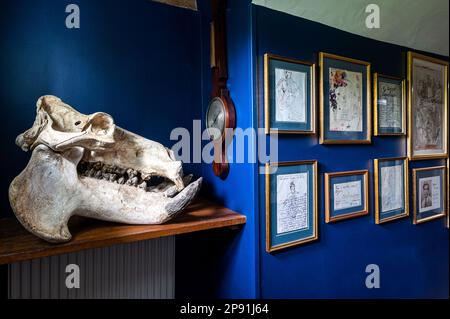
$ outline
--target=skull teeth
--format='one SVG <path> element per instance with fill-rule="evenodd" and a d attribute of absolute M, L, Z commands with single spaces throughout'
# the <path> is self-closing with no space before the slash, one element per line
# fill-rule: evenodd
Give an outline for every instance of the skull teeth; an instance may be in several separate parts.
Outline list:
<path fill-rule="evenodd" d="M 113 165 L 103 164 L 100 162 L 90 163 L 92 162 L 83 162 L 79 164 L 78 170 L 80 175 L 84 177 L 92 178 L 107 181 L 121 185 L 125 185 L 139 188 L 148 192 L 151 191 L 157 190 L 159 185 L 164 181 L 161 178 L 156 176 L 147 181 L 143 179 L 140 172 L 131 168 L 125 169 Z"/>
<path fill-rule="evenodd" d="M 147 184 L 145 181 L 141 183 L 138 187 L 145 190 L 147 189 Z"/>

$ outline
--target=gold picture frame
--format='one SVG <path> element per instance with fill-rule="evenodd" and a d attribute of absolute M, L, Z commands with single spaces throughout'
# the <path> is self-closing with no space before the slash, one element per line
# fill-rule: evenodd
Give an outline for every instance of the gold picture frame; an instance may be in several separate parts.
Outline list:
<path fill-rule="evenodd" d="M 337 172 L 329 173 L 325 173 L 325 222 L 330 223 L 355 218 L 368 215 L 369 213 L 369 170 L 355 170 L 353 171 Z M 330 194 L 331 180 L 332 178 L 341 177 L 345 177 L 356 176 L 361 174 L 363 177 L 363 191 L 362 195 L 364 200 L 364 204 L 362 210 L 358 210 L 354 212 L 342 214 L 337 216 L 332 216 L 331 193 Z"/>
<path fill-rule="evenodd" d="M 447 172 L 446 170 L 447 178 L 446 190 L 447 202 L 447 214 L 446 227 L 449 228 L 450 206 L 450 195 L 449 191 L 450 187 L 450 160 L 448 157 L 447 160 Z"/>
<path fill-rule="evenodd" d="M 406 136 L 407 132 L 406 131 L 407 126 L 406 103 L 406 80 L 402 78 L 377 73 L 373 73 L 373 91 L 374 89 L 373 98 L 374 120 L 374 136 Z M 402 88 L 402 131 L 397 133 L 398 132 L 384 133 L 379 131 L 379 126 L 378 119 L 379 115 L 378 104 L 378 82 L 379 78 L 385 78 L 401 82 Z"/>
<path fill-rule="evenodd" d="M 266 135 L 271 134 L 291 134 L 316 135 L 316 95 L 315 90 L 316 74 L 315 76 L 316 68 L 316 63 L 290 58 L 289 58 L 274 54 L 266 53 L 264 56 L 264 108 L 265 116 L 264 114 L 265 133 Z M 270 76 L 270 64 L 271 60 L 275 60 L 288 63 L 305 66 L 309 68 L 310 75 L 309 80 L 310 81 L 309 90 L 310 103 L 306 106 L 310 108 L 310 114 L 309 119 L 311 127 L 311 130 L 287 129 L 276 129 L 272 128 L 270 123 L 271 113 L 271 99 Z"/>
<path fill-rule="evenodd" d="M 418 160 L 437 159 L 446 158 L 448 155 L 448 67 L 449 63 L 445 61 L 434 58 L 424 55 L 409 51 L 407 54 L 407 69 L 408 91 L 408 123 L 407 146 L 407 152 L 409 160 Z M 444 82 L 443 88 L 444 92 L 443 103 L 443 112 L 442 116 L 443 124 L 442 140 L 443 152 L 439 153 L 419 154 L 414 154 L 413 143 L 414 133 L 413 126 L 414 122 L 413 105 L 413 91 L 414 87 L 413 78 L 413 60 L 416 59 L 440 65 L 444 67 Z"/>
<path fill-rule="evenodd" d="M 318 164 L 318 160 L 307 160 L 303 161 L 282 162 L 274 163 L 266 163 L 265 170 L 265 205 L 266 211 L 265 215 L 266 219 L 266 252 L 270 253 L 290 247 L 296 246 L 317 240 L 319 235 L 318 234 Z M 313 204 L 312 211 L 313 217 L 312 221 L 313 225 L 312 230 L 312 235 L 307 237 L 277 245 L 272 245 L 272 234 L 271 230 L 272 224 L 271 195 L 270 179 L 274 168 L 293 166 L 297 166 L 299 165 L 311 165 L 313 169 L 313 173 L 312 180 L 313 184 L 311 188 L 313 192 Z"/>
<path fill-rule="evenodd" d="M 440 166 L 421 168 L 416 168 L 412 170 L 413 180 L 413 212 L 414 210 L 413 219 L 413 224 L 417 225 L 423 223 L 434 220 L 439 218 L 446 217 L 447 213 L 446 214 L 447 198 L 447 187 L 446 166 Z M 442 211 L 431 216 L 424 218 L 418 219 L 418 213 L 417 200 L 419 195 L 417 189 L 417 174 L 420 172 L 431 171 L 433 170 L 442 170 L 443 174 L 443 178 L 442 179 L 443 183 L 442 188 L 442 196 L 444 197 L 442 201 Z"/>
<path fill-rule="evenodd" d="M 389 222 L 395 220 L 407 217 L 410 215 L 409 210 L 409 162 L 407 157 L 393 157 L 391 158 L 374 159 L 374 165 L 375 199 L 375 222 L 377 225 Z M 382 219 L 380 212 L 381 208 L 379 195 L 380 195 L 379 188 L 380 190 L 380 177 L 379 162 L 389 162 L 391 161 L 403 161 L 404 169 L 404 177 L 403 181 L 404 185 L 404 212 L 387 218 Z"/>
<path fill-rule="evenodd" d="M 321 52 L 319 54 L 320 78 L 320 92 L 319 96 L 320 112 L 320 136 L 319 140 L 320 144 L 372 144 L 372 110 L 371 105 L 372 101 L 371 96 L 371 63 L 355 59 L 327 53 Z M 324 82 L 325 78 L 324 71 L 324 59 L 331 59 L 343 61 L 348 63 L 360 65 L 365 67 L 366 75 L 366 108 L 365 106 L 367 127 L 365 139 L 325 139 L 325 109 Z"/>

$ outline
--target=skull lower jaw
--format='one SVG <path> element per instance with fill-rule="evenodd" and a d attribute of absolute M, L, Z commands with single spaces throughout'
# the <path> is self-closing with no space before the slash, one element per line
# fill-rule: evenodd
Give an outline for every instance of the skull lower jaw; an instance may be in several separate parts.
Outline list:
<path fill-rule="evenodd" d="M 99 179 L 83 176 L 83 167 L 87 169 L 87 164 L 80 161 L 83 152 L 77 148 L 62 154 L 56 153 L 44 145 L 39 145 L 33 152 L 31 159 L 25 170 L 11 183 L 9 194 L 11 206 L 18 219 L 27 230 L 39 237 L 51 243 L 58 243 L 70 241 L 71 237 L 67 224 L 70 218 L 75 215 L 109 221 L 130 224 L 160 224 L 166 222 L 187 206 L 195 197 L 201 186 L 201 179 L 191 184 L 178 194 L 173 184 L 166 181 L 153 186 L 148 186 L 144 189 L 132 185 L 120 184 L 103 179 Z M 190 184 L 188 179 L 185 184 Z M 176 207 L 176 211 L 170 208 Z"/>

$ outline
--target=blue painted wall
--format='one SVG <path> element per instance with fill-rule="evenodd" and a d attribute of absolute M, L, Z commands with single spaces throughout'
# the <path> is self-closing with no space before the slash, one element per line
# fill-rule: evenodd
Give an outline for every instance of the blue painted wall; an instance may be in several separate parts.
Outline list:
<path fill-rule="evenodd" d="M 2 166 L 8 168 L 0 171 L 0 217 L 12 216 L 7 197 L 8 184 L 25 167 L 30 155 L 21 151 L 14 143 L 16 136 L 31 126 L 34 120 L 36 99 L 45 94 L 55 94 L 84 113 L 99 111 L 108 112 L 114 117 L 118 125 L 169 146 L 175 143 L 168 138 L 173 127 L 191 128 L 193 119 L 201 119 L 207 108 L 210 91 L 209 44 L 210 0 L 199 1 L 201 13 L 142 0 L 125 1 L 121 0 L 103 1 L 18 0 L 13 2 L 2 1 L 0 5 L 0 36 L 1 42 L 0 65 L 0 103 L 4 117 L 1 139 L 3 150 L 1 157 Z M 254 257 L 259 253 L 256 238 L 259 229 L 255 219 L 257 202 L 255 164 L 233 164 L 229 178 L 223 183 L 212 174 L 211 165 L 194 164 L 185 166 L 186 170 L 205 177 L 204 191 L 206 195 L 247 216 L 249 222 L 243 231 L 216 231 L 183 236 L 177 239 L 177 295 L 185 296 L 255 297 L 259 291 L 257 277 L 259 266 Z M 239 126 L 243 128 L 253 127 L 252 98 L 251 6 L 248 1 L 230 1 L 229 20 L 236 22 L 230 25 L 230 85 L 237 110 Z M 70 3 L 78 4 L 81 11 L 81 30 L 70 30 L 65 27 L 65 6 Z M 246 141 L 249 148 L 254 146 Z"/>
<path fill-rule="evenodd" d="M 14 143 L 15 136 L 32 126 L 35 116 L 35 104 L 40 95 L 51 94 L 58 96 L 84 113 L 103 111 L 110 113 L 120 126 L 169 146 L 176 142 L 169 140 L 172 128 L 179 127 L 192 128 L 192 119 L 201 119 L 201 41 L 200 16 L 198 12 L 173 7 L 145 0 L 122 1 L 118 0 L 104 1 L 77 0 L 81 13 L 81 28 L 69 30 L 65 27 L 66 5 L 74 1 L 42 0 L 0 1 L 0 37 L 1 41 L 0 60 L 0 102 L 3 118 L 1 139 L 2 151 L 1 157 L 2 169 L 0 173 L 0 216 L 11 215 L 6 190 L 14 177 L 25 167 L 31 154 L 22 152 Z M 186 170 L 201 175 L 201 165 L 187 165 Z"/>
<path fill-rule="evenodd" d="M 259 228 L 257 192 L 257 176 L 255 172 L 258 166 L 246 157 L 244 163 L 236 163 L 236 156 L 234 156 L 230 165 L 230 173 L 225 182 L 214 176 L 211 164 L 202 164 L 202 173 L 205 182 L 203 189 L 209 197 L 229 208 L 247 216 L 247 222 L 242 231 L 215 231 L 177 237 L 177 278 L 176 292 L 178 297 L 254 298 L 259 296 L 259 280 L 258 245 Z M 246 130 L 255 126 L 256 113 L 253 107 L 253 53 L 251 0 L 228 0 L 227 19 L 227 29 L 229 88 L 236 108 L 238 129 Z M 202 70 L 203 114 L 205 114 L 210 99 L 211 85 L 209 22 L 211 21 L 210 0 L 202 0 L 198 2 L 202 15 L 203 45 L 202 55 L 203 59 Z M 255 151 L 256 145 L 251 142 L 252 138 L 245 138 L 245 148 L 250 154 Z"/>
<path fill-rule="evenodd" d="M 259 177 L 260 212 L 261 296 L 265 298 L 449 298 L 449 235 L 443 219 L 416 226 L 407 218 L 379 226 L 374 224 L 373 159 L 406 155 L 406 139 L 402 137 L 373 138 L 373 145 L 319 145 L 317 136 L 279 136 L 279 161 L 315 159 L 319 161 L 319 240 L 313 243 L 284 250 L 278 253 L 269 254 L 265 252 L 265 222 L 264 200 L 265 188 L 263 175 Z M 255 6 L 253 13 L 255 28 L 255 60 L 259 70 L 257 104 L 259 125 L 263 127 L 263 54 L 270 53 L 318 63 L 318 52 L 323 51 L 371 62 L 373 72 L 395 76 L 406 77 L 406 48 L 388 44 L 353 35 L 330 27 L 260 7 Z M 370 173 L 370 216 L 331 224 L 324 224 L 324 172 L 368 169 Z M 378 264 L 381 271 L 381 289 L 367 289 L 365 285 L 365 269 L 367 264 Z M 444 161 L 412 162 L 410 167 L 443 165 Z"/>
<path fill-rule="evenodd" d="M 66 2 L 55 0 L 0 2 L 0 103 L 3 116 L 1 140 L 2 145 L 0 183 L 0 217 L 11 215 L 6 192 L 9 183 L 25 166 L 30 156 L 14 146 L 15 136 L 32 125 L 35 114 L 35 102 L 42 94 L 56 94 L 85 113 L 101 110 L 112 114 L 118 125 L 168 145 L 174 144 L 169 138 L 171 129 L 178 126 L 192 128 L 192 119 L 202 119 L 210 97 L 209 38 L 210 9 L 208 0 L 199 0 L 200 12 L 174 8 L 144 0 L 124 1 L 116 0 L 106 1 L 78 0 L 81 10 L 81 30 L 69 30 L 64 27 Z M 374 138 L 373 145 L 351 146 L 320 146 L 317 137 L 283 136 L 280 140 L 280 160 L 319 159 L 320 181 L 320 241 L 273 254 L 265 253 L 264 185 L 262 176 L 258 174 L 258 164 L 250 163 L 232 164 L 230 176 L 224 183 L 212 175 L 211 165 L 188 165 L 187 170 L 205 177 L 205 195 L 247 216 L 247 224 L 241 231 L 223 230 L 181 236 L 177 238 L 177 269 L 176 292 L 178 297 L 290 298 L 399 297 L 448 297 L 448 234 L 442 219 L 414 227 L 407 218 L 380 226 L 374 224 L 372 195 L 370 216 L 331 225 L 324 224 L 323 172 L 368 168 L 373 173 L 372 158 L 403 156 L 406 151 L 405 138 Z M 262 55 L 267 52 L 317 62 L 317 52 L 323 51 L 370 61 L 375 72 L 405 77 L 405 48 L 366 39 L 315 23 L 251 5 L 251 0 L 229 0 L 227 15 L 228 26 L 229 84 L 237 110 L 238 127 L 243 129 L 263 127 Z M 381 290 L 365 289 L 365 265 L 375 263 L 381 266 Z M 442 161 L 413 162 L 411 167 L 442 164 Z M 247 141 L 245 147 L 255 151 L 256 145 Z"/>

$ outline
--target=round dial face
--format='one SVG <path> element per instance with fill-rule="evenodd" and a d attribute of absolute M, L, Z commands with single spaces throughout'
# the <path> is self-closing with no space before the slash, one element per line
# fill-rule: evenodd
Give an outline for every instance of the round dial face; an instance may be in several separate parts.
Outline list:
<path fill-rule="evenodd" d="M 226 115 L 225 106 L 221 98 L 214 98 L 210 103 L 207 111 L 206 118 L 206 123 L 209 135 L 211 139 L 216 140 L 222 137 L 225 127 L 225 123 Z"/>

